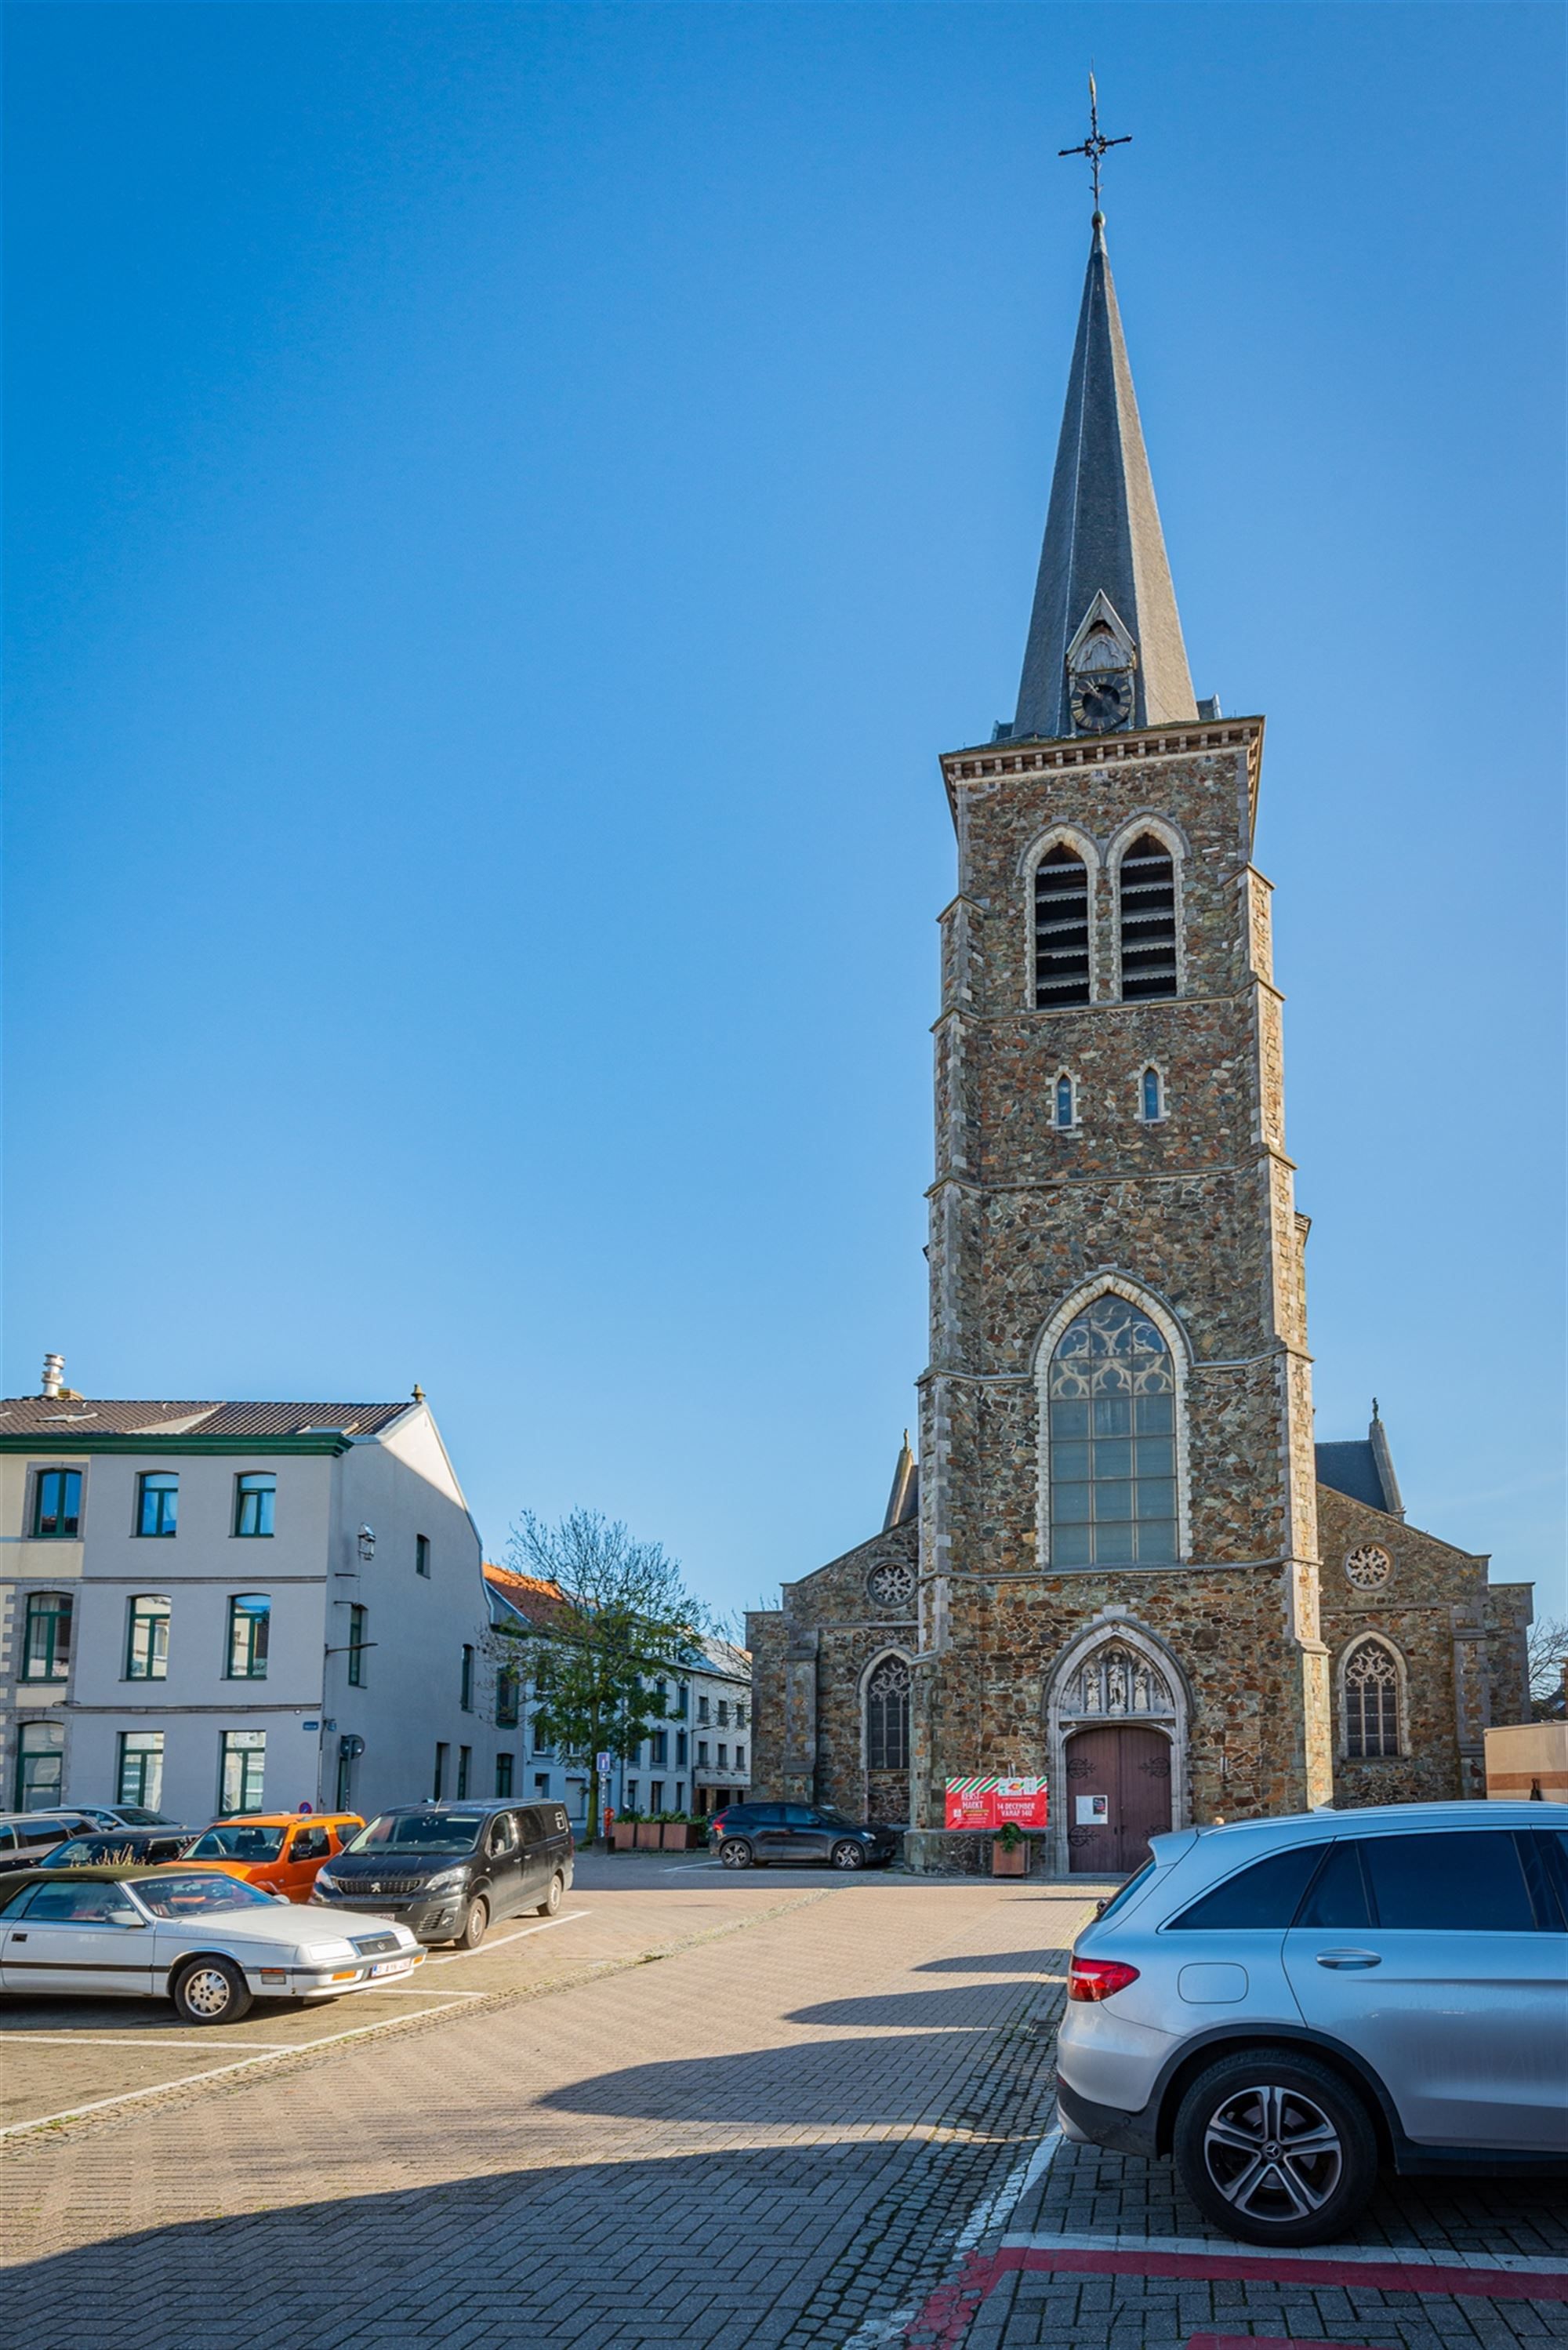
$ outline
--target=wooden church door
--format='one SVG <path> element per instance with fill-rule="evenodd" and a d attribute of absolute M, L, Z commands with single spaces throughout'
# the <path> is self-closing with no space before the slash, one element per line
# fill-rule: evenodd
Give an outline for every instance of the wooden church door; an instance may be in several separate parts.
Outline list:
<path fill-rule="evenodd" d="M 1128 1874 L 1148 1858 L 1148 1838 L 1171 1827 L 1171 1744 L 1159 1731 L 1139 1725 L 1124 1723 L 1075 1731 L 1065 1743 L 1068 1864 L 1071 1872 L 1106 1876 Z"/>

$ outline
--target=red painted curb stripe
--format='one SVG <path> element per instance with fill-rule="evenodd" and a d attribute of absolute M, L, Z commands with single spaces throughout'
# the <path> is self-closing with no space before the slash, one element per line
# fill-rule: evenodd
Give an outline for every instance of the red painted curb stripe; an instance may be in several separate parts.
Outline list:
<path fill-rule="evenodd" d="M 1210 2256 L 1158 2252 L 1065 2251 L 1054 2253 L 1041 2247 L 1005 2248 L 996 2259 L 1025 2269 L 1216 2281 L 1230 2277 L 1269 2282 L 1289 2282 L 1461 2297 L 1568 2301 L 1568 2272 L 1547 2273 L 1399 2262 L 1354 2262 L 1278 2254 Z"/>
<path fill-rule="evenodd" d="M 989 2256 L 970 2253 L 957 2279 L 934 2292 L 903 2332 L 909 2350 L 957 2350 L 981 2305 L 1005 2275 L 1019 2272 L 1142 2276 L 1212 2282 L 1234 2278 L 1268 2282 L 1292 2282 L 1430 2295 L 1504 2300 L 1568 2301 L 1568 2272 L 1547 2273 L 1396 2262 L 1357 2262 L 1267 2254 L 1211 2257 L 1191 2254 L 1007 2247 Z M 1211 2346 L 1234 2340 L 1239 2350 L 1266 2349 L 1253 2337 L 1195 2337 Z"/>
<path fill-rule="evenodd" d="M 1371 2345 L 1341 2344 L 1319 2341 L 1314 2337 L 1244 2337 L 1212 2334 L 1197 2334 L 1189 2339 L 1184 2350 L 1371 2350 Z"/>

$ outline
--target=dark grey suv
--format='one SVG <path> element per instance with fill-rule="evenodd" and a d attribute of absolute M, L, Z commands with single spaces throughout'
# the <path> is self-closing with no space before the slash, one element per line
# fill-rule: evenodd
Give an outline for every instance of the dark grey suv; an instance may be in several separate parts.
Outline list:
<path fill-rule="evenodd" d="M 712 1817 L 709 1832 L 723 1865 L 732 1868 L 786 1862 L 828 1866 L 846 1871 L 892 1861 L 899 1847 L 899 1832 L 887 1826 L 853 1821 L 829 1805 L 746 1804 L 729 1806 Z"/>
<path fill-rule="evenodd" d="M 408 1926 L 422 1943 L 451 1942 L 466 1949 L 478 1948 L 491 1921 L 528 1909 L 553 1917 L 573 1882 L 574 1850 L 566 1813 L 555 1802 L 528 1804 L 455 1802 L 416 1805 L 379 1814 L 318 1872 L 309 1898 L 315 1903 L 388 1917 Z"/>

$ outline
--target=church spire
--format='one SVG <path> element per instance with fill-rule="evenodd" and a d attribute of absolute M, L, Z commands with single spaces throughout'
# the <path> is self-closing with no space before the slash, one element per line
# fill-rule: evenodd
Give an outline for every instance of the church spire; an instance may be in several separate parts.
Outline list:
<path fill-rule="evenodd" d="M 1062 737 L 1194 720 L 1198 715 L 1104 235 L 1104 219 L 1097 205 L 1014 725 L 1013 736 Z"/>

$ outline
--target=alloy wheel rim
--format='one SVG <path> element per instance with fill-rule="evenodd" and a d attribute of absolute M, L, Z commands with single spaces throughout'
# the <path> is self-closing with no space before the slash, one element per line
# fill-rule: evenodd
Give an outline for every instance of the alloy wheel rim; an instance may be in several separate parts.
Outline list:
<path fill-rule="evenodd" d="M 1208 2177 L 1229 2205 L 1252 2220 L 1283 2225 L 1310 2218 L 1322 2210 L 1336 2190 L 1344 2172 L 1344 2148 L 1338 2129 L 1322 2107 L 1300 2091 L 1268 2083 L 1235 2091 L 1213 2109 L 1205 2127 L 1203 2154 Z"/>
<path fill-rule="evenodd" d="M 220 2016 L 231 2002 L 232 1990 L 227 1979 L 219 1970 L 208 1968 L 196 1970 L 187 1979 L 184 1988 L 187 2005 L 204 2016 Z"/>

